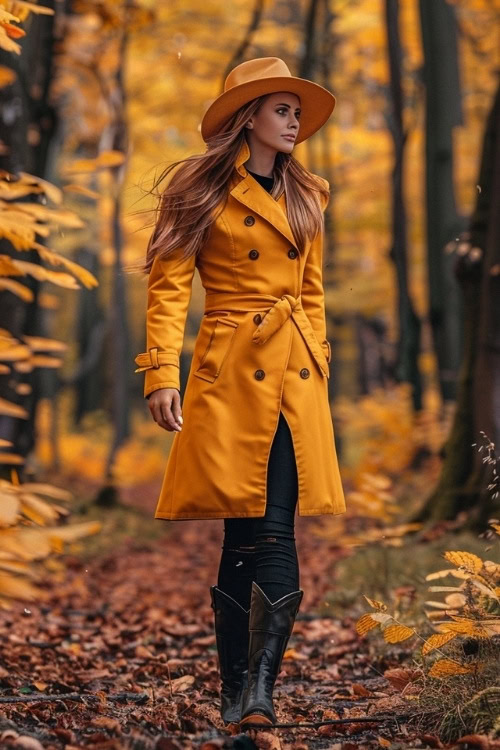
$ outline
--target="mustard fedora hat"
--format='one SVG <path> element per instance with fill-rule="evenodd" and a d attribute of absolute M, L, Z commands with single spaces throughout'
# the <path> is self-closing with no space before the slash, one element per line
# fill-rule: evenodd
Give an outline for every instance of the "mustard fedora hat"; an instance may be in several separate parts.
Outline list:
<path fill-rule="evenodd" d="M 299 131 L 295 143 L 303 141 L 316 132 L 329 118 L 335 106 L 336 100 L 333 94 L 320 85 L 306 79 L 293 76 L 283 59 L 275 57 L 263 57 L 246 61 L 234 67 L 225 79 L 224 92 L 217 97 L 207 109 L 201 121 L 201 135 L 205 141 L 215 134 L 240 107 L 253 99 L 262 95 L 284 91 L 296 94 L 300 98 L 301 110 Z"/>

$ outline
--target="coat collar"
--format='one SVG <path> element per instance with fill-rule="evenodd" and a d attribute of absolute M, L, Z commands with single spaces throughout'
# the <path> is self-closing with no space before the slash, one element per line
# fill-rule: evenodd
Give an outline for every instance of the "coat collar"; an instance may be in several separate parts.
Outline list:
<path fill-rule="evenodd" d="M 245 138 L 235 161 L 235 169 L 242 178 L 230 191 L 231 195 L 250 209 L 272 224 L 279 232 L 285 236 L 292 245 L 296 246 L 296 242 L 289 224 L 286 211 L 286 201 L 284 192 L 277 201 L 252 177 L 243 164 L 250 158 L 250 149 Z"/>

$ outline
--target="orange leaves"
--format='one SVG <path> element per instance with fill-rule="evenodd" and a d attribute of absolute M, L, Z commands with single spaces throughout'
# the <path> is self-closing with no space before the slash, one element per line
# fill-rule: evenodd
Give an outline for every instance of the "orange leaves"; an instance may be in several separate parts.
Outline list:
<path fill-rule="evenodd" d="M 48 281 L 58 286 L 73 289 L 80 288 L 77 280 L 81 281 L 88 289 L 99 285 L 93 274 L 73 261 L 49 249 L 37 242 L 37 235 L 48 237 L 53 227 L 64 227 L 70 229 L 79 229 L 85 226 L 77 214 L 64 208 L 54 208 L 39 203 L 15 202 L 19 198 L 25 198 L 30 195 L 43 195 L 58 206 L 61 204 L 63 195 L 61 190 L 47 181 L 24 172 L 17 177 L 1 170 L 0 175 L 0 238 L 5 238 L 19 251 L 35 249 L 41 258 L 53 265 L 63 265 L 70 273 L 49 270 L 44 266 L 4 255 L 0 256 L 0 289 L 8 290 L 28 302 L 32 300 L 32 292 L 24 285 L 16 281 L 5 277 L 12 275 L 23 276 L 28 274 L 41 281 Z"/>
<path fill-rule="evenodd" d="M 43 591 L 32 585 L 25 577 L 34 575 L 28 566 L 32 561 L 46 558 L 54 552 L 62 552 L 64 544 L 99 532 L 102 528 L 100 522 L 87 522 L 59 527 L 55 526 L 61 516 L 67 516 L 69 510 L 52 501 L 71 500 L 72 496 L 69 491 L 44 483 L 35 483 L 15 484 L 0 478 L 0 607 L 10 609 L 9 599 L 31 600 L 43 598 Z"/>
<path fill-rule="evenodd" d="M 449 659 L 442 659 L 435 662 L 429 670 L 427 675 L 437 678 L 444 678 L 457 675 L 469 674 L 478 670 L 476 665 L 464 665 Z"/>
<path fill-rule="evenodd" d="M 461 567 L 473 574 L 479 572 L 483 566 L 483 561 L 476 555 L 468 552 L 458 551 L 445 551 L 444 556 L 448 561 L 459 567 Z"/>
<path fill-rule="evenodd" d="M 363 595 L 369 604 L 378 611 L 371 613 L 366 613 L 359 618 L 356 623 L 356 630 L 359 635 L 363 636 L 378 625 L 382 625 L 382 633 L 385 641 L 389 643 L 398 643 L 408 639 L 415 634 L 414 629 L 400 623 L 392 616 L 386 612 L 387 606 L 382 602 L 370 599 L 365 595 Z"/>
<path fill-rule="evenodd" d="M 10 69 L 5 66 L 0 66 L 0 88 L 10 85 L 14 81 L 16 80 L 16 75 L 14 71 Z"/>
<path fill-rule="evenodd" d="M 383 631 L 384 640 L 385 640 L 389 643 L 399 643 L 415 635 L 415 629 L 396 622 L 386 626 Z"/>
<path fill-rule="evenodd" d="M 434 650 L 434 649 L 439 648 L 447 643 L 456 637 L 456 633 L 450 632 L 444 632 L 442 633 L 436 633 L 432 635 L 427 639 L 422 647 L 421 651 L 423 655 L 427 654 Z"/>
<path fill-rule="evenodd" d="M 68 165 L 64 170 L 66 174 L 94 172 L 101 169 L 120 166 L 124 163 L 126 156 L 123 152 L 113 150 L 103 151 L 94 159 L 83 159 L 77 160 Z"/>
<path fill-rule="evenodd" d="M 368 632 L 377 626 L 379 623 L 375 621 L 369 613 L 365 613 L 357 620 L 356 625 L 356 630 L 360 636 L 364 636 Z"/>

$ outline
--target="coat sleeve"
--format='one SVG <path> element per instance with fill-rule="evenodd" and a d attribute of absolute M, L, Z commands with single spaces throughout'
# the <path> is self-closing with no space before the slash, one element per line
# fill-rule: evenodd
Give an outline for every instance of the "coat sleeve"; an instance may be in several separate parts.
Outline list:
<path fill-rule="evenodd" d="M 192 283 L 196 265 L 195 253 L 188 258 L 183 257 L 183 249 L 178 249 L 162 261 L 156 254 L 149 273 L 147 293 L 146 332 L 146 352 L 136 355 L 135 362 L 138 366 L 135 372 L 145 372 L 144 391 L 145 399 L 155 390 L 168 387 L 180 390 L 180 356 L 183 344 L 186 318 L 192 291 Z"/>
<path fill-rule="evenodd" d="M 326 337 L 326 323 L 323 282 L 323 258 L 324 234 L 321 230 L 312 242 L 306 260 L 303 278 L 301 295 L 303 308 L 311 323 L 312 327 L 329 363 L 331 359 L 331 349 L 330 344 Z M 322 210 L 324 211 L 328 203 L 328 199 L 322 198 Z M 329 183 L 324 178 L 320 178 L 324 184 L 329 189 Z"/>

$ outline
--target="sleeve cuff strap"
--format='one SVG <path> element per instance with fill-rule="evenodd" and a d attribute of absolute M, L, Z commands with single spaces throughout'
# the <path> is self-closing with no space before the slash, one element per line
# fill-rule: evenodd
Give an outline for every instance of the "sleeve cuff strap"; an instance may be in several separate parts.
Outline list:
<path fill-rule="evenodd" d="M 158 347 L 151 347 L 148 351 L 137 355 L 134 360 L 138 367 L 134 372 L 135 373 L 150 369 L 158 369 L 163 365 L 174 365 L 179 367 L 179 357 L 176 351 L 172 349 L 168 350 L 159 350 Z"/>

